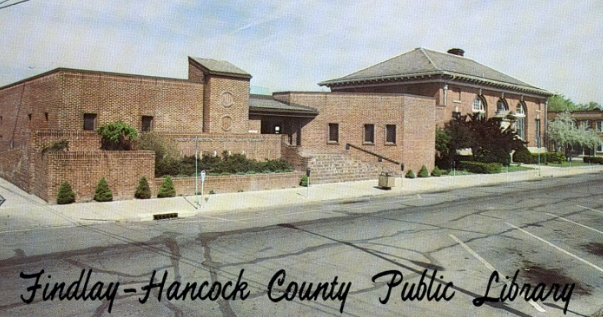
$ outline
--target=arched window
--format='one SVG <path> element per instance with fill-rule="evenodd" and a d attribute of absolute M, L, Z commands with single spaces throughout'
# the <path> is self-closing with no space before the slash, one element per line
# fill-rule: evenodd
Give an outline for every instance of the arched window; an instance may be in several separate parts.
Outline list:
<path fill-rule="evenodd" d="M 525 140 L 525 119 L 526 115 L 525 110 L 525 105 L 521 102 L 517 104 L 515 116 L 516 118 L 516 128 L 517 134 L 521 139 Z"/>
<path fill-rule="evenodd" d="M 472 109 L 472 113 L 474 114 L 478 114 L 479 119 L 480 118 L 484 118 L 485 116 L 485 103 L 483 99 L 479 96 L 477 96 L 474 100 Z"/>
<path fill-rule="evenodd" d="M 498 114 L 508 112 L 508 106 L 504 99 L 499 99 L 497 103 L 497 108 L 496 113 Z"/>

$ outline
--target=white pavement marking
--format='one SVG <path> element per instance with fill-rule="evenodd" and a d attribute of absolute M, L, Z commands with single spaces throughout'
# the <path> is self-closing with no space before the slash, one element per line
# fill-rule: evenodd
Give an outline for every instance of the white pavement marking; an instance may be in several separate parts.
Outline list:
<path fill-rule="evenodd" d="M 602 213 L 603 215 L 603 211 L 602 211 L 595 209 L 579 205 L 575 205 L 581 208 L 587 209 L 593 211 L 600 213 Z"/>
<path fill-rule="evenodd" d="M 600 267 L 593 264 L 588 261 L 581 258 L 555 245 L 529 232 L 525 230 L 507 222 L 506 223 L 506 224 L 532 237 L 553 247 L 561 252 L 566 254 L 592 267 L 601 272 L 603 272 L 603 268 Z"/>
<path fill-rule="evenodd" d="M 598 233 L 603 234 L 603 231 L 598 230 L 587 226 L 573 221 L 565 218 L 561 216 L 556 215 L 546 212 L 545 213 L 547 214 L 561 220 L 577 225 L 587 229 Z"/>
<path fill-rule="evenodd" d="M 476 258 L 490 270 L 493 271 L 497 271 L 495 268 L 484 259 L 475 252 L 459 239 L 453 235 L 449 234 L 450 237 L 458 243 L 467 251 Z M 534 307 L 537 311 L 541 312 L 545 312 L 547 311 L 534 301 L 531 300 L 527 302 Z"/>

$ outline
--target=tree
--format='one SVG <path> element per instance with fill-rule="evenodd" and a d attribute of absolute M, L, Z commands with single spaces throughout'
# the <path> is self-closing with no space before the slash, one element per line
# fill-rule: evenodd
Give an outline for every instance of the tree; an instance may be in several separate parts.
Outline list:
<path fill-rule="evenodd" d="M 162 184 L 162 185 L 157 195 L 158 198 L 175 197 L 176 195 L 176 191 L 171 177 L 167 176 Z"/>
<path fill-rule="evenodd" d="M 112 192 L 109 187 L 104 177 L 102 177 L 99 181 L 97 185 L 95 193 L 94 200 L 100 202 L 112 201 L 113 197 Z"/>
<path fill-rule="evenodd" d="M 466 115 L 453 119 L 446 124 L 444 129 L 439 134 L 447 134 L 448 138 L 440 136 L 440 140 L 436 142 L 440 154 L 439 164 L 443 167 L 441 163 L 455 161 L 457 151 L 463 149 L 471 148 L 474 161 L 487 162 L 496 162 L 508 165 L 510 161 L 510 153 L 524 146 L 526 142 L 521 140 L 514 129 L 512 123 L 506 126 L 502 126 L 503 120 L 513 123 L 514 119 L 513 115 L 506 118 L 494 117 L 486 120 L 486 119 L 477 115 Z M 443 140 L 450 140 L 446 145 Z M 438 132 L 436 130 L 436 138 L 438 138 Z"/>
<path fill-rule="evenodd" d="M 75 202 L 75 194 L 67 181 L 64 181 L 60 186 L 57 196 L 57 204 L 69 204 Z"/>
<path fill-rule="evenodd" d="M 573 148 L 578 147 L 595 148 L 601 145 L 601 140 L 597 133 L 584 125 L 578 126 L 569 111 L 558 114 L 554 121 L 549 121 L 547 130 L 549 141 L 554 143 L 556 149 L 563 149 L 565 155 L 569 158 Z"/>
<path fill-rule="evenodd" d="M 573 111 L 578 110 L 578 108 L 576 104 L 568 98 L 567 98 L 563 95 L 556 95 L 549 97 L 548 102 L 548 108 L 547 106 L 548 111 L 553 112 Z"/>
<path fill-rule="evenodd" d="M 101 149 L 108 150 L 131 150 L 133 146 L 132 145 L 132 141 L 138 136 L 136 129 L 121 121 L 117 121 L 115 122 L 109 123 L 102 125 L 97 129 L 97 133 L 101 136 Z"/>
<path fill-rule="evenodd" d="M 142 176 L 137 187 L 135 194 L 135 198 L 142 199 L 147 199 L 151 198 L 151 190 L 148 182 L 145 176 Z"/>

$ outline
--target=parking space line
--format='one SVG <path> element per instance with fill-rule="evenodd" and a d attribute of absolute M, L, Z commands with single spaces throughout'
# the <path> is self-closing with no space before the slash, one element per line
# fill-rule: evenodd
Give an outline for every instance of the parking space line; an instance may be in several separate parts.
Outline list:
<path fill-rule="evenodd" d="M 583 208 L 588 210 L 597 212 L 603 214 L 603 211 L 602 211 L 595 209 L 579 205 L 575 205 L 578 207 Z"/>
<path fill-rule="evenodd" d="M 601 272 L 603 272 L 603 268 L 600 267 L 593 264 L 588 261 L 577 256 L 551 243 L 525 230 L 521 228 L 507 222 L 506 223 L 506 224 L 513 228 L 518 230 L 540 241 L 545 243 L 561 252 L 566 254 L 588 265 Z"/>
<path fill-rule="evenodd" d="M 603 231 L 598 230 L 587 226 L 573 221 L 565 218 L 561 216 L 556 215 L 546 212 L 545 213 L 547 214 L 561 220 L 577 225 L 587 229 L 598 233 L 603 234 Z"/>
<path fill-rule="evenodd" d="M 493 271 L 497 271 L 492 265 L 480 256 L 473 250 L 470 248 L 458 238 L 451 234 L 448 235 L 468 252 L 476 258 L 490 270 Z M 546 312 L 546 310 L 541 306 L 535 302 L 529 299 L 528 303 L 534 307 L 537 311 L 542 312 Z"/>

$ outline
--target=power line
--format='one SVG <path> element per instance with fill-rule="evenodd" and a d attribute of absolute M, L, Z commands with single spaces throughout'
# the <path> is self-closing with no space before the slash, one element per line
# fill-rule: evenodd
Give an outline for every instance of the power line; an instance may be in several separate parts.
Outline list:
<path fill-rule="evenodd" d="M 29 0 L 22 0 L 11 4 L 3 5 L 5 6 L 0 6 L 0 9 L 2 9 L 10 7 L 21 3 L 31 1 Z M 3 0 L 5 1 L 0 1 L 0 5 L 1 5 L 11 0 Z"/>

